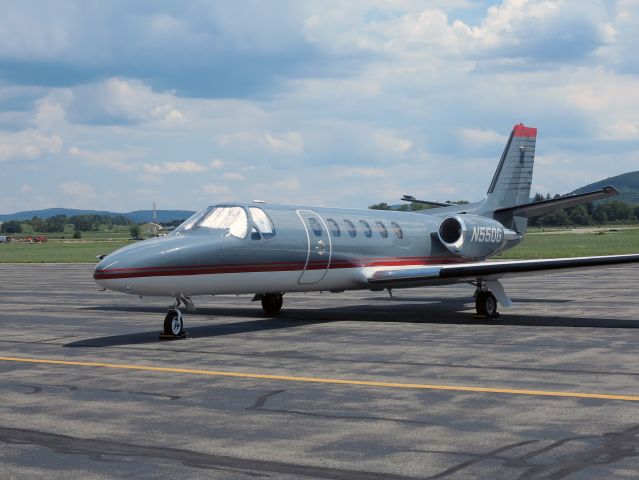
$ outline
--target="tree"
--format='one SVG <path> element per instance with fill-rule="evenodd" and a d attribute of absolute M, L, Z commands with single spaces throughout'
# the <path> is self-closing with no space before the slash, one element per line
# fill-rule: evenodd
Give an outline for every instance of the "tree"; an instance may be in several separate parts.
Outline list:
<path fill-rule="evenodd" d="M 141 232 L 139 225 L 132 225 L 130 228 L 130 232 L 131 238 L 136 239 L 140 238 Z"/>
<path fill-rule="evenodd" d="M 82 234 L 80 230 L 76 229 L 74 232 L 73 237 L 75 239 L 80 239 L 82 236 Z"/>
<path fill-rule="evenodd" d="M 18 233 L 22 233 L 22 224 L 18 221 L 12 220 L 14 221 L 8 221 L 4 223 L 1 224 L 1 229 L 2 233 L 13 234 Z"/>
<path fill-rule="evenodd" d="M 391 206 L 384 202 L 380 202 L 382 203 L 372 205 L 368 207 L 369 209 L 380 210 L 390 210 L 392 209 Z"/>

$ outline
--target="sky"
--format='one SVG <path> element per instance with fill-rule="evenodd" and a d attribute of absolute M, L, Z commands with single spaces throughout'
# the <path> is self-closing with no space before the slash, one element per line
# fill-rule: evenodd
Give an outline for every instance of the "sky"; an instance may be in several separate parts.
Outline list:
<path fill-rule="evenodd" d="M 533 192 L 566 193 L 585 184 L 639 168 L 639 0 L 607 1 L 506 0 L 502 2 L 387 0 L 243 0 L 195 1 L 0 0 L 0 213 L 55 207 L 84 208 L 125 212 L 150 208 L 195 210 L 217 202 L 260 199 L 268 202 L 363 208 L 377 202 L 398 203 L 403 193 L 430 200 L 478 200 L 483 198 L 513 124 L 521 123 L 538 128 Z"/>

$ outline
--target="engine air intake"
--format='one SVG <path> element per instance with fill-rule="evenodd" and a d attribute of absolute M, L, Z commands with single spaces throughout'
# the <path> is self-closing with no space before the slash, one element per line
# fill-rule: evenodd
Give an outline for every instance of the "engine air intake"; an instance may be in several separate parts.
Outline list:
<path fill-rule="evenodd" d="M 439 235 L 441 239 L 444 243 L 453 244 L 457 242 L 462 235 L 462 225 L 458 219 L 453 217 L 449 217 L 444 220 L 440 225 L 439 230 Z"/>

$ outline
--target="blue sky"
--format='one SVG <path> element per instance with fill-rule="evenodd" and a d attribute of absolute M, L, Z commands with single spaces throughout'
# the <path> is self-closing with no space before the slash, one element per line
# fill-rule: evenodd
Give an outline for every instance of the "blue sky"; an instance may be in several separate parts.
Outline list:
<path fill-rule="evenodd" d="M 483 197 L 512 125 L 521 122 L 539 129 L 533 191 L 562 193 L 599 179 L 639 168 L 639 1 L 607 2 L 509 0 L 502 2 L 383 0 L 265 1 L 28 1 L 0 1 L 0 166 L 2 173 L 0 213 L 58 206 L 126 211 L 150 208 L 154 200 L 161 209 L 195 209 L 219 201 L 262 199 L 270 202 L 359 207 L 382 201 L 393 203 L 404 193 L 435 200 L 478 199 Z"/>

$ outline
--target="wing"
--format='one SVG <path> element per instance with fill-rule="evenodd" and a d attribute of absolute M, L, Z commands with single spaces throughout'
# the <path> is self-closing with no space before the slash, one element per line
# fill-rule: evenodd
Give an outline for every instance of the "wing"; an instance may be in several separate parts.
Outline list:
<path fill-rule="evenodd" d="M 370 284 L 386 288 L 431 285 L 438 284 L 459 283 L 474 280 L 497 280 L 502 278 L 535 275 L 563 270 L 582 269 L 594 269 L 635 263 L 639 263 L 639 254 L 621 255 L 531 260 L 472 262 L 460 264 L 440 265 L 402 269 L 395 269 L 377 270 L 366 278 Z"/>

